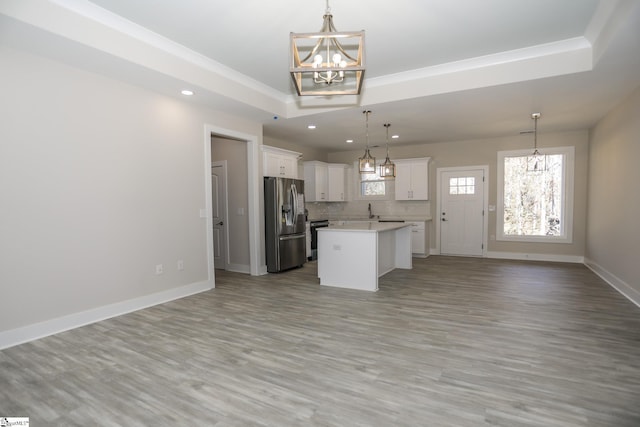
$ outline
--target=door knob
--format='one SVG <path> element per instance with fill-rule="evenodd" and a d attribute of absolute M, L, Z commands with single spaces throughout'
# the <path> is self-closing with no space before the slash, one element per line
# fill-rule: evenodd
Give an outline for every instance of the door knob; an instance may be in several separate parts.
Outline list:
<path fill-rule="evenodd" d="M 221 221 L 217 223 L 215 224 L 221 226 L 223 225 L 223 221 Z"/>
<path fill-rule="evenodd" d="M 442 218 L 441 221 L 445 222 L 448 221 L 444 218 Z"/>

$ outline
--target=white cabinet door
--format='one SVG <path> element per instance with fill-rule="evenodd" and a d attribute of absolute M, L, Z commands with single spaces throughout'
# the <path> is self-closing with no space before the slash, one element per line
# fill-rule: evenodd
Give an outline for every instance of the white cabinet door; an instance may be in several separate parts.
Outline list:
<path fill-rule="evenodd" d="M 395 160 L 396 165 L 395 196 L 395 200 L 428 200 L 428 166 L 430 158 L 419 158 L 417 159 L 403 159 Z"/>
<path fill-rule="evenodd" d="M 408 222 L 411 224 L 412 248 L 412 252 L 413 256 L 418 257 L 424 257 L 428 256 L 429 252 L 429 248 L 428 235 L 426 228 L 426 223 L 423 221 L 417 221 L 415 222 Z"/>
<path fill-rule="evenodd" d="M 278 177 L 283 176 L 283 171 L 281 167 L 280 160 L 280 156 L 277 154 L 269 152 L 265 152 L 263 158 L 263 176 L 274 176 Z"/>
<path fill-rule="evenodd" d="M 280 166 L 284 177 L 291 178 L 298 178 L 298 174 L 297 159 L 296 157 L 288 156 L 280 156 Z"/>
<path fill-rule="evenodd" d="M 328 201 L 328 168 L 326 163 L 317 161 L 308 161 L 304 163 L 305 199 L 305 200 L 311 202 L 321 202 Z"/>
<path fill-rule="evenodd" d="M 262 146 L 263 154 L 263 176 L 270 176 L 291 178 L 298 179 L 298 158 L 300 157 L 300 153 L 268 146 Z"/>
<path fill-rule="evenodd" d="M 410 196 L 411 188 L 411 164 L 407 162 L 400 162 L 396 160 L 396 167 L 395 190 L 395 200 L 411 200 Z"/>
<path fill-rule="evenodd" d="M 342 164 L 328 164 L 328 201 L 336 201 L 340 202 L 346 200 L 345 176 L 348 165 Z"/>

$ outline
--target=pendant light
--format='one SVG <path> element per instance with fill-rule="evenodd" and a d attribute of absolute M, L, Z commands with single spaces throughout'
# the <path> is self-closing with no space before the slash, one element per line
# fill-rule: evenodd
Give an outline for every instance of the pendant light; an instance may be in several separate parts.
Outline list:
<path fill-rule="evenodd" d="M 395 164 L 390 160 L 389 155 L 389 127 L 392 125 L 388 123 L 383 125 L 386 129 L 387 150 L 386 154 L 386 158 L 384 163 L 380 165 L 379 175 L 384 178 L 389 179 L 393 179 L 396 175 Z"/>
<path fill-rule="evenodd" d="M 366 126 L 365 125 L 366 133 L 366 147 L 365 152 L 363 157 L 359 158 L 359 171 L 361 174 L 366 173 L 376 173 L 376 162 L 375 158 L 371 156 L 369 148 L 369 116 L 371 112 L 370 110 L 366 110 L 362 112 L 365 114 Z"/>
<path fill-rule="evenodd" d="M 540 153 L 537 148 L 537 123 L 542 113 L 534 113 L 530 116 L 534 121 L 534 149 L 533 153 L 529 156 L 527 156 L 527 172 L 533 173 L 537 173 L 542 172 L 546 170 L 546 156 Z"/>

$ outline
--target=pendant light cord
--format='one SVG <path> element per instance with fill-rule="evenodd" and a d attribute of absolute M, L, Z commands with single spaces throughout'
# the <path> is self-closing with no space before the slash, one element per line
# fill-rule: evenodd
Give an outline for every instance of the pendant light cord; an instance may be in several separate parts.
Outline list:
<path fill-rule="evenodd" d="M 362 112 L 365 113 L 366 119 L 366 128 L 365 126 L 366 132 L 365 131 L 366 138 L 366 148 L 368 151 L 369 147 L 369 115 L 371 112 L 370 110 L 366 110 Z"/>
<path fill-rule="evenodd" d="M 387 145 L 386 149 L 387 158 L 389 158 L 389 127 L 392 125 L 389 123 L 387 123 L 383 125 L 386 129 L 386 139 Z"/>

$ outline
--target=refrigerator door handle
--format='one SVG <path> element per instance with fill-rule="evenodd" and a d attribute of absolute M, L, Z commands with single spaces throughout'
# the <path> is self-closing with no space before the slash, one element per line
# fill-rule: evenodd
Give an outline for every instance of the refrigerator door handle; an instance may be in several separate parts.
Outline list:
<path fill-rule="evenodd" d="M 297 239 L 306 238 L 305 234 L 298 234 L 294 235 L 290 235 L 280 236 L 279 240 L 284 241 L 289 240 L 293 240 Z"/>
<path fill-rule="evenodd" d="M 297 190 L 295 186 L 295 184 L 291 184 L 291 191 L 293 202 L 292 212 L 293 216 L 293 223 L 294 227 L 297 223 L 298 210 L 298 197 Z"/>

